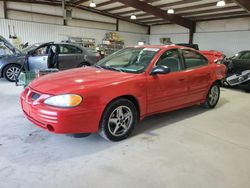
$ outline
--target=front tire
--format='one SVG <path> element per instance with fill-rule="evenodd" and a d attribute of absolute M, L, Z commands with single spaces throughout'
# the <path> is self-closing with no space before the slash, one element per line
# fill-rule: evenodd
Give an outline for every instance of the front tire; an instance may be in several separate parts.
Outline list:
<path fill-rule="evenodd" d="M 214 108 L 217 104 L 219 100 L 220 96 L 220 85 L 218 83 L 214 83 L 209 90 L 208 95 L 207 93 L 206 101 L 201 105 L 204 107 L 210 109 Z"/>
<path fill-rule="evenodd" d="M 3 73 L 4 76 L 6 80 L 10 81 L 11 82 L 15 82 L 16 80 L 16 78 L 20 70 L 20 66 L 15 64 L 12 64 L 8 65 L 4 68 Z"/>
<path fill-rule="evenodd" d="M 109 141 L 120 141 L 127 138 L 132 132 L 137 122 L 138 118 L 138 114 L 137 110 L 135 106 L 130 100 L 121 98 L 112 102 L 108 105 L 104 111 L 100 124 L 99 133 L 103 138 Z"/>

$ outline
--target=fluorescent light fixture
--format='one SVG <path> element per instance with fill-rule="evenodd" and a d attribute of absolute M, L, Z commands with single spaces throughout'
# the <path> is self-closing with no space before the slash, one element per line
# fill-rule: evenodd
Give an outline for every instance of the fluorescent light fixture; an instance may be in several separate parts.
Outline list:
<path fill-rule="evenodd" d="M 131 15 L 130 19 L 132 20 L 136 20 L 136 18 L 137 20 L 136 15 L 132 14 L 134 15 Z"/>
<path fill-rule="evenodd" d="M 168 9 L 167 13 L 170 14 L 174 14 L 175 13 L 174 9 Z"/>
<path fill-rule="evenodd" d="M 225 6 L 226 4 L 227 3 L 223 0 L 219 0 L 216 5 L 216 6 L 221 7 Z"/>
<path fill-rule="evenodd" d="M 91 8 L 95 8 L 96 6 L 96 5 L 93 0 L 92 0 L 89 5 Z"/>
<path fill-rule="evenodd" d="M 143 41 L 139 41 L 138 44 L 140 46 L 144 45 L 145 43 Z"/>

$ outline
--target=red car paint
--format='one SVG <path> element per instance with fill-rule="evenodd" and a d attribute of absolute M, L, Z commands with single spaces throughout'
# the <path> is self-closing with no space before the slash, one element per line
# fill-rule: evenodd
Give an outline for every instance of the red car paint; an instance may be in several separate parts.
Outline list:
<path fill-rule="evenodd" d="M 137 101 L 139 109 L 140 119 L 152 114 L 169 111 L 201 103 L 205 101 L 210 86 L 216 81 L 224 78 L 226 69 L 224 65 L 214 63 L 214 59 L 208 56 L 209 65 L 193 69 L 184 70 L 163 75 L 151 76 L 150 71 L 160 56 L 167 50 L 175 48 L 184 49 L 189 49 L 189 48 L 177 46 L 142 46 L 146 48 L 161 48 L 159 50 L 144 73 L 136 74 L 112 71 L 90 67 L 74 69 L 48 75 L 35 80 L 24 90 L 20 97 L 22 109 L 27 118 L 35 124 L 47 130 L 57 133 L 88 133 L 97 132 L 99 128 L 99 123 L 105 108 L 112 100 L 121 97 L 133 97 Z M 49 106 L 42 102 L 50 96 L 61 94 L 70 94 L 80 94 L 83 98 L 82 102 L 79 106 L 72 108 L 61 108 Z M 31 99 L 34 92 L 41 96 L 34 100 Z"/>
<path fill-rule="evenodd" d="M 222 52 L 211 50 L 200 50 L 199 52 L 206 56 L 208 59 L 212 60 L 216 63 L 217 61 L 222 60 L 225 56 Z"/>

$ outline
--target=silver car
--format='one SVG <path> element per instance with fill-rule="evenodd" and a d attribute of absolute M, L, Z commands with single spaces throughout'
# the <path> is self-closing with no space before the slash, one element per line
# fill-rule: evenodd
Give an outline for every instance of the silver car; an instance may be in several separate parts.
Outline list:
<path fill-rule="evenodd" d="M 14 82 L 19 72 L 21 67 L 25 60 L 26 55 L 28 54 L 28 63 L 24 65 L 24 70 L 34 71 L 37 70 L 44 70 L 50 68 L 56 68 L 60 70 L 64 70 L 78 67 L 94 65 L 98 61 L 99 57 L 97 54 L 92 53 L 86 49 L 82 47 L 75 44 L 69 43 L 52 43 L 54 42 L 33 45 L 21 51 L 17 49 L 12 45 L 4 38 L 0 35 L 0 77 L 5 77 L 9 81 Z"/>

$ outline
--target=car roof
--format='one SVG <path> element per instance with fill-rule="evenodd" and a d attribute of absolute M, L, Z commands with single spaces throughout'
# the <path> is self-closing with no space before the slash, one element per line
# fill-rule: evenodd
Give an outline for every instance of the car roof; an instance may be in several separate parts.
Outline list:
<path fill-rule="evenodd" d="M 167 49 L 177 48 L 182 49 L 190 49 L 196 51 L 198 50 L 195 50 L 195 49 L 183 46 L 175 45 L 176 44 L 171 44 L 169 45 L 138 45 L 133 47 L 138 48 L 138 47 L 145 48 L 152 48 Z"/>

